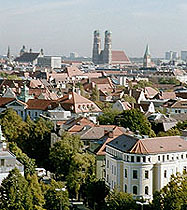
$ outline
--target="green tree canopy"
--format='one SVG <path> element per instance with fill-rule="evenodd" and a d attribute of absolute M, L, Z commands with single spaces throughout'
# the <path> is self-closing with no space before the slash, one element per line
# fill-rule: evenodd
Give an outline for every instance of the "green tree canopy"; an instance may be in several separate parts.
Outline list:
<path fill-rule="evenodd" d="M 108 195 L 110 190 L 108 186 L 106 185 L 104 180 L 91 179 L 84 185 L 83 190 L 83 194 L 87 201 L 89 205 L 93 210 L 95 206 L 95 209 L 103 209 L 105 206 L 105 199 L 107 195 Z"/>
<path fill-rule="evenodd" d="M 136 102 L 135 98 L 126 94 L 123 96 L 123 99 L 127 102 L 131 104 L 136 103 Z"/>
<path fill-rule="evenodd" d="M 20 146 L 23 146 L 24 142 L 24 140 L 28 138 L 29 136 L 29 132 L 27 124 L 23 121 L 21 117 L 12 109 L 6 109 L 5 111 L 0 114 L 0 121 L 2 128 L 3 133 L 6 139 L 10 142 L 16 142 L 20 148 Z"/>
<path fill-rule="evenodd" d="M 94 101 L 99 101 L 99 98 L 100 96 L 97 84 L 96 84 L 94 88 L 92 90 L 91 100 Z"/>
<path fill-rule="evenodd" d="M 106 108 L 108 109 L 104 109 L 103 114 L 99 116 L 98 117 L 99 124 L 104 125 L 110 124 L 111 125 L 115 125 L 116 122 L 115 119 L 120 113 L 119 111 L 111 109 L 112 108 Z"/>
<path fill-rule="evenodd" d="M 26 178 L 28 182 L 28 187 L 32 195 L 33 199 L 32 198 L 33 209 L 38 210 L 43 209 L 43 205 L 45 204 L 44 196 L 40 185 L 38 181 L 37 175 L 35 174 L 31 175 L 33 176 L 27 175 L 27 177 Z"/>
<path fill-rule="evenodd" d="M 61 182 L 57 182 L 54 180 L 52 180 L 50 184 L 43 189 L 45 189 L 44 193 L 46 204 L 45 202 L 45 206 L 44 204 L 45 209 L 50 210 L 59 210 L 62 206 L 62 210 L 69 210 L 69 205 L 70 205 L 69 201 L 69 197 L 68 192 L 67 190 L 64 191 L 65 185 Z"/>
<path fill-rule="evenodd" d="M 28 186 L 28 182 L 25 179 L 20 173 L 18 169 L 14 168 L 9 174 L 8 177 L 3 180 L 1 185 L 0 188 L 0 209 L 5 210 L 28 210 L 33 209 L 32 199 L 32 195 L 30 190 Z"/>
<path fill-rule="evenodd" d="M 123 210 L 127 209 L 129 210 L 133 210 L 137 209 L 137 207 L 136 203 L 131 194 L 130 194 L 123 192 L 118 192 L 117 190 L 113 190 L 115 191 L 110 192 L 108 196 L 107 197 L 107 209 L 110 210 Z"/>
<path fill-rule="evenodd" d="M 167 131 L 165 133 L 164 131 L 160 131 L 157 136 L 161 137 L 162 136 L 180 136 L 181 134 L 181 132 L 176 128 L 172 128 Z"/>
<path fill-rule="evenodd" d="M 140 135 L 149 135 L 150 137 L 154 137 L 155 135 L 154 131 L 151 129 L 151 125 L 147 119 L 142 112 L 138 109 L 133 109 L 129 110 L 126 110 L 121 114 L 115 117 L 114 124 L 119 125 L 123 127 L 128 128 L 132 131 L 134 132 L 139 131 Z"/>
<path fill-rule="evenodd" d="M 153 210 L 186 210 L 187 208 L 187 174 L 182 174 L 177 173 L 177 175 L 172 175 L 171 178 L 170 182 L 162 189 L 158 192 L 155 192 L 153 197 L 153 201 L 151 206 Z"/>
<path fill-rule="evenodd" d="M 30 158 L 24 153 L 22 151 L 17 145 L 16 143 L 12 142 L 11 141 L 8 145 L 10 151 L 15 155 L 19 162 L 20 161 L 24 166 L 24 173 L 26 177 L 28 174 L 33 175 L 35 173 L 35 169 L 36 165 L 35 164 L 35 160 Z"/>
<path fill-rule="evenodd" d="M 83 150 L 83 144 L 79 136 L 73 135 L 67 134 L 69 133 L 64 133 L 63 137 L 62 135 L 62 140 L 55 143 L 53 147 L 51 148 L 49 157 L 51 168 L 51 169 L 55 174 L 58 179 L 61 179 L 67 181 L 68 188 L 73 191 L 77 195 L 81 185 L 85 182 L 88 177 L 93 175 L 94 171 L 94 168 L 95 160 L 92 155 L 87 154 Z"/>

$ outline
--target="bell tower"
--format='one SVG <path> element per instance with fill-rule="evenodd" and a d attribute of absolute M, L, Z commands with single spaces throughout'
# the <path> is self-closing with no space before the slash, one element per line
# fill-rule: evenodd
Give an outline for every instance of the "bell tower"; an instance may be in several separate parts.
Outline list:
<path fill-rule="evenodd" d="M 93 48 L 92 57 L 92 61 L 94 64 L 98 64 L 100 63 L 99 59 L 100 61 L 99 57 L 100 59 L 101 43 L 100 34 L 99 30 L 95 30 L 94 33 L 94 39 Z"/>
<path fill-rule="evenodd" d="M 106 64 L 111 64 L 112 62 L 112 36 L 111 38 L 112 32 L 107 30 L 105 32 L 105 41 L 104 46 L 103 59 L 103 63 Z"/>

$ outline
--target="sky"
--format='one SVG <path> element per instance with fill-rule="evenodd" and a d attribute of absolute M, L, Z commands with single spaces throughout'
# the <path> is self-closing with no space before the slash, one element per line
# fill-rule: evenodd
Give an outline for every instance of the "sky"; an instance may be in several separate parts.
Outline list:
<path fill-rule="evenodd" d="M 52 55 L 69 55 L 70 52 L 76 52 L 82 56 L 91 56 L 93 41 L 93 30 L 100 30 L 102 38 L 105 30 L 112 30 L 112 48 L 115 50 L 124 50 L 129 57 L 141 57 L 144 53 L 146 44 L 149 44 L 151 53 L 153 57 L 164 57 L 164 53 L 171 50 L 176 51 L 187 50 L 187 0 L 5 0 L 0 0 L 0 54 L 6 54 L 9 45 L 12 54 L 18 54 L 24 44 L 28 50 L 32 47 L 33 51 L 38 51 L 43 48 L 45 54 Z"/>

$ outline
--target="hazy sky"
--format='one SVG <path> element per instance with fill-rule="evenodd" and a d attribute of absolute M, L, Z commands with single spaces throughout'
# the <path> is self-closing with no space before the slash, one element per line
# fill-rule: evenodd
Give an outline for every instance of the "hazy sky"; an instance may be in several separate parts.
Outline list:
<path fill-rule="evenodd" d="M 0 0 L 0 54 L 5 54 L 9 44 L 12 53 L 18 53 L 22 45 L 25 44 L 27 48 L 31 48 L 37 52 L 40 48 L 44 49 L 45 54 L 56 55 L 69 55 L 69 52 L 77 52 L 81 55 L 90 57 L 92 48 L 93 31 L 98 28 L 102 35 L 106 29 L 112 30 L 112 41 L 113 49 L 120 49 L 125 50 L 128 56 L 134 57 L 143 55 L 145 49 L 145 45 L 149 43 L 152 56 L 163 56 L 165 51 L 172 50 L 176 51 L 187 50 L 187 0 Z"/>

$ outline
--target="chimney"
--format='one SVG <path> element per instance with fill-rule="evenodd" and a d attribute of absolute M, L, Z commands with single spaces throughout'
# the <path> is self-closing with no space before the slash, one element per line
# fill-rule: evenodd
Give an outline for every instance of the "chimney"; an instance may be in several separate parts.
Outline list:
<path fill-rule="evenodd" d="M 110 131 L 108 135 L 110 137 L 108 138 L 113 138 L 114 137 L 113 132 L 114 131 Z"/>
<path fill-rule="evenodd" d="M 69 93 L 68 98 L 69 99 L 73 98 L 72 97 L 72 93 Z"/>

